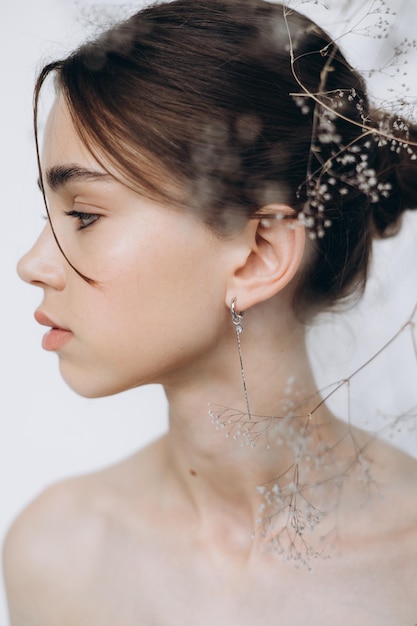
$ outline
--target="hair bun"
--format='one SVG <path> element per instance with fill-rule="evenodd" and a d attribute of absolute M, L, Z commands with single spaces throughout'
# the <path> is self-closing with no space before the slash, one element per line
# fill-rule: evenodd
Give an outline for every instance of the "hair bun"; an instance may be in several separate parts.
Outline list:
<path fill-rule="evenodd" d="M 374 165 L 379 180 L 386 185 L 387 192 L 380 197 L 373 209 L 373 222 L 377 236 L 382 238 L 396 235 L 401 225 L 401 217 L 405 211 L 417 209 L 417 126 L 397 117 L 384 113 L 376 113 L 370 123 L 378 129 L 377 140 L 378 144 Z"/>

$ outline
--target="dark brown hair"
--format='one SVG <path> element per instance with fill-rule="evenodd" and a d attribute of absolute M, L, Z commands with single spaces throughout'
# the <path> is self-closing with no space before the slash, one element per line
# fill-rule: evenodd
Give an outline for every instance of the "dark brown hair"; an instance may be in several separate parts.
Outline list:
<path fill-rule="evenodd" d="M 221 235 L 229 235 L 271 201 L 292 205 L 314 240 L 315 253 L 297 289 L 294 308 L 305 317 L 314 310 L 326 308 L 364 289 L 373 237 L 391 235 L 396 231 L 403 210 L 417 207 L 416 170 L 412 145 L 417 138 L 416 130 L 405 122 L 370 111 L 363 79 L 354 71 L 330 37 L 311 21 L 294 10 L 260 0 L 177 0 L 146 8 L 75 51 L 69 57 L 46 66 L 39 75 L 35 91 L 35 119 L 40 91 L 48 74 L 54 73 L 80 136 L 93 153 L 103 153 L 133 187 L 158 198 L 177 201 L 194 210 Z"/>

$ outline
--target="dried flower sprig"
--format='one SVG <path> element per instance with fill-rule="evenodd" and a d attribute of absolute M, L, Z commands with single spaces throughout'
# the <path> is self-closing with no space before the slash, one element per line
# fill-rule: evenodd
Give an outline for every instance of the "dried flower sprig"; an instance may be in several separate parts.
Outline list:
<path fill-rule="evenodd" d="M 392 151 L 398 154 L 404 149 L 412 161 L 417 158 L 415 152 L 416 144 L 411 141 L 407 129 L 397 122 L 381 116 L 379 127 L 369 120 L 367 108 L 355 89 L 327 89 L 327 82 L 333 71 L 333 63 L 338 50 L 335 38 L 319 52 L 327 60 L 321 72 L 320 83 L 316 92 L 312 92 L 304 83 L 297 72 L 297 64 L 303 56 L 297 56 L 297 42 L 292 39 L 288 19 L 292 11 L 288 8 L 284 13 L 289 39 L 289 51 L 293 76 L 302 91 L 292 94 L 295 103 L 303 115 L 313 114 L 313 121 L 310 151 L 305 183 L 299 189 L 298 196 L 307 198 L 298 217 L 306 228 L 311 239 L 323 238 L 333 222 L 332 212 L 337 211 L 337 196 L 341 199 L 351 193 L 361 193 L 374 205 L 391 195 L 392 183 L 380 178 L 372 163 L 378 148 L 390 144 Z M 389 18 L 395 15 L 383 0 L 375 1 L 371 5 L 365 17 L 373 16 L 373 25 L 380 37 L 388 36 L 390 24 Z M 357 137 L 345 142 L 337 128 L 337 123 L 342 121 L 358 128 Z M 395 74 L 401 73 L 397 62 L 403 51 L 409 49 L 413 44 L 407 41 L 405 45 L 396 47 L 393 57 L 396 61 Z M 364 20 L 363 14 L 349 31 L 358 33 Z M 348 110 L 356 112 L 354 116 L 347 114 Z M 369 25 L 364 30 L 368 35 Z"/>
<path fill-rule="evenodd" d="M 351 383 L 364 369 L 368 367 L 406 332 L 410 333 L 414 356 L 417 364 L 417 339 L 416 334 L 417 302 L 408 318 L 384 345 L 345 378 L 336 382 L 317 393 L 320 399 L 307 415 L 297 414 L 298 402 L 288 402 L 288 414 L 279 416 L 262 416 L 253 414 L 249 417 L 245 412 L 218 405 L 210 404 L 209 415 L 218 430 L 224 430 L 227 437 L 253 447 L 263 438 L 268 449 L 274 446 L 284 448 L 292 460 L 283 472 L 256 489 L 262 497 L 258 527 L 253 535 L 260 534 L 269 550 L 276 552 L 285 560 L 312 568 L 311 559 L 327 556 L 325 540 L 331 532 L 337 532 L 337 527 L 320 536 L 320 546 L 313 546 L 309 536 L 330 513 L 336 512 L 344 489 L 354 481 L 364 491 L 365 501 L 382 494 L 372 475 L 372 464 L 366 453 L 367 444 L 361 444 L 357 441 L 351 426 Z M 313 418 L 323 404 L 342 388 L 347 388 L 347 405 L 346 430 L 340 439 L 330 445 L 323 440 L 320 426 Z M 417 404 L 393 418 L 388 426 L 373 435 L 380 435 L 390 429 L 397 430 L 404 424 L 411 430 L 417 431 Z M 342 443 L 346 443 L 353 452 L 350 456 L 337 454 Z"/>

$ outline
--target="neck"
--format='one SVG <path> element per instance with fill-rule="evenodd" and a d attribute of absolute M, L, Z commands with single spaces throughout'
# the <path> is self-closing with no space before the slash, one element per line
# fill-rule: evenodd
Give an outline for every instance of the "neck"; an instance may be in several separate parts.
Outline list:
<path fill-rule="evenodd" d="M 279 324 L 280 332 L 265 334 L 265 328 L 273 328 L 250 311 L 245 317 L 246 330 L 241 336 L 242 359 L 250 408 L 248 415 L 236 338 L 232 333 L 221 354 L 216 354 L 215 362 L 186 375 L 187 383 L 164 386 L 170 409 L 170 428 L 167 440 L 171 469 L 201 519 L 214 528 L 224 529 L 230 526 L 230 534 L 236 537 L 236 529 L 240 527 L 243 536 L 248 537 L 259 528 L 259 516 L 279 523 L 276 508 L 290 507 L 277 496 L 287 491 L 288 499 L 299 484 L 330 485 L 324 489 L 332 489 L 328 471 L 334 472 L 334 448 L 343 438 L 343 425 L 322 405 L 316 410 L 320 402 L 307 354 L 303 328 L 293 322 Z M 273 534 L 274 523 L 260 526 Z M 319 462 L 319 458 L 327 458 L 327 462 Z M 340 455 L 346 455 L 346 448 Z"/>

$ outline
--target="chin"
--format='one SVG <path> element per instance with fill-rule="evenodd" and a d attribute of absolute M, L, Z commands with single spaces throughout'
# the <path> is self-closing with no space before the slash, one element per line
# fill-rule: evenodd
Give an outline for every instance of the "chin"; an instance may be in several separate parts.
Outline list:
<path fill-rule="evenodd" d="M 92 386 L 84 384 L 78 384 L 68 380 L 64 379 L 65 382 L 70 388 L 73 392 L 82 397 L 89 399 L 96 399 L 114 395 L 122 391 L 111 391 L 100 387 Z"/>
<path fill-rule="evenodd" d="M 119 394 L 128 389 L 128 387 L 120 384 L 106 383 L 104 377 L 96 376 L 87 373 L 73 372 L 68 372 L 65 367 L 60 369 L 61 375 L 64 381 L 73 392 L 82 397 L 90 399 L 96 399 Z"/>
<path fill-rule="evenodd" d="M 90 399 L 97 399 L 117 395 L 132 389 L 152 384 L 162 384 L 161 376 L 155 375 L 155 372 L 144 371 L 135 374 L 134 376 L 130 375 L 123 376 L 121 372 L 116 372 L 113 368 L 106 369 L 94 368 L 91 364 L 80 366 L 77 362 L 77 365 L 67 360 L 61 359 L 59 365 L 60 373 L 65 383 L 79 396 Z"/>

